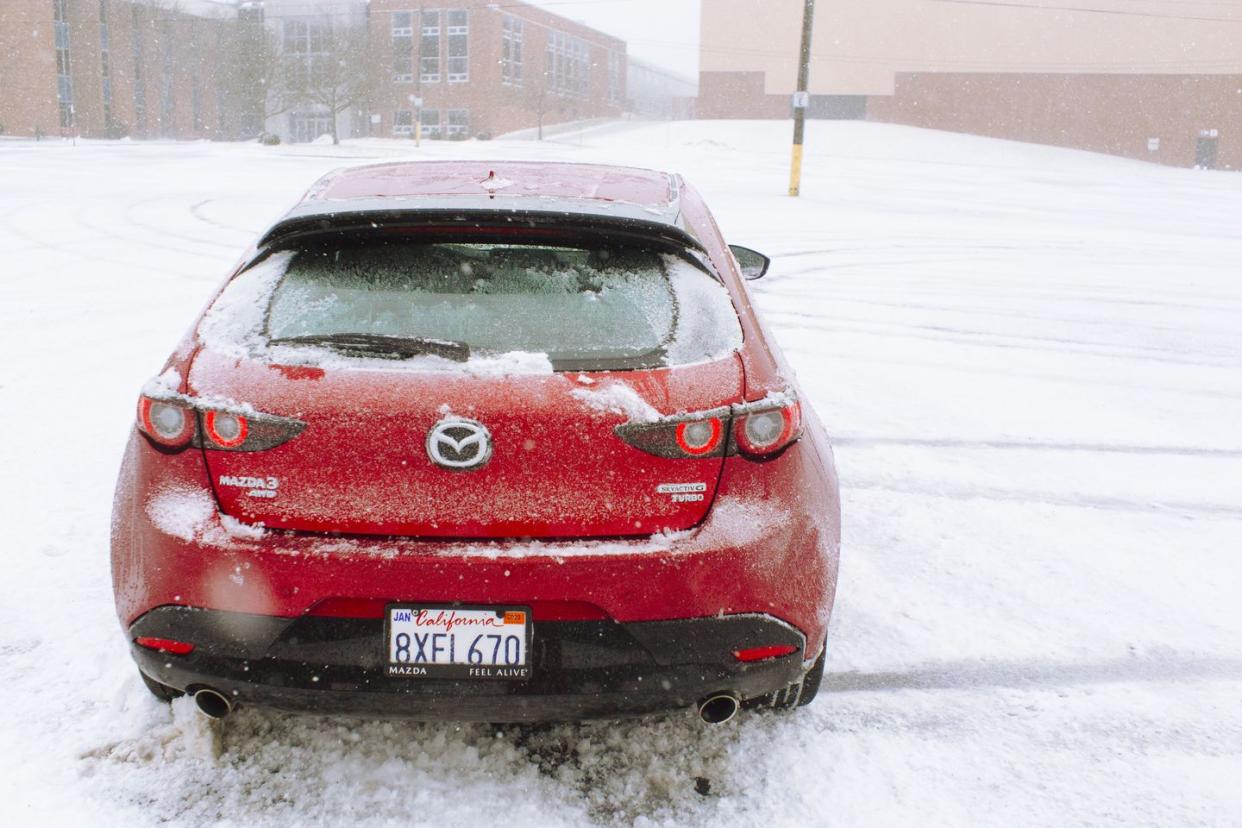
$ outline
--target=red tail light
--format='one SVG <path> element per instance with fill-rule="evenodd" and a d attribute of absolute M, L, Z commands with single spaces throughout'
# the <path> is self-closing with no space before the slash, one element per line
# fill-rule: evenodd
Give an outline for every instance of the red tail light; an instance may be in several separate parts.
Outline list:
<path fill-rule="evenodd" d="M 622 424 L 615 428 L 616 434 L 627 443 L 649 454 L 669 458 L 695 458 L 739 454 L 754 459 L 766 458 L 778 453 L 800 437 L 802 428 L 800 404 L 790 392 L 753 402 L 734 405 L 730 407 L 664 418 L 655 422 Z"/>
<path fill-rule="evenodd" d="M 770 645 L 748 648 L 734 651 L 734 656 L 739 662 L 751 663 L 784 656 L 797 652 L 798 647 L 794 645 L 784 644 L 782 645 Z"/>
<path fill-rule="evenodd" d="M 190 443 L 196 433 L 196 416 L 193 408 L 176 400 L 157 400 L 143 395 L 139 400 L 138 413 L 138 423 L 140 430 L 158 444 L 169 448 L 182 447 Z"/>
<path fill-rule="evenodd" d="M 245 443 L 249 429 L 247 418 L 243 415 L 213 410 L 209 410 L 204 413 L 205 430 L 208 437 L 216 447 L 228 449 L 237 448 Z"/>
<path fill-rule="evenodd" d="M 666 418 L 653 422 L 626 423 L 615 427 L 615 433 L 627 443 L 649 454 L 667 458 L 693 458 L 716 457 L 723 455 L 726 447 L 725 435 L 729 409 L 722 408 L 681 416 Z"/>
<path fill-rule="evenodd" d="M 250 452 L 271 449 L 293 439 L 305 429 L 305 423 L 294 419 L 238 409 L 241 407 L 214 405 L 198 398 L 177 394 L 157 396 L 142 395 L 138 407 L 138 429 L 158 445 L 168 449 L 182 449 L 188 446 L 217 450 Z"/>
<path fill-rule="evenodd" d="M 139 637 L 134 640 L 140 646 L 149 649 L 176 655 L 187 655 L 195 649 L 195 644 L 168 639 L 151 637 Z"/>
<path fill-rule="evenodd" d="M 801 432 L 801 409 L 797 399 L 780 404 L 764 406 L 764 400 L 741 407 L 745 412 L 734 420 L 733 435 L 737 448 L 743 455 L 758 456 L 769 456 L 783 449 L 799 437 Z"/>
<path fill-rule="evenodd" d="M 724 428 L 720 417 L 710 417 L 706 419 L 681 422 L 675 426 L 674 436 L 676 444 L 685 454 L 697 457 L 709 455 L 720 445 Z"/>

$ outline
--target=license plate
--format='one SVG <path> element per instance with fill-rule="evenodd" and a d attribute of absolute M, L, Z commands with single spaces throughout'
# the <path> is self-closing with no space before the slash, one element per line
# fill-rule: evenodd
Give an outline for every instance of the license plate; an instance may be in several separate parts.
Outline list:
<path fill-rule="evenodd" d="M 529 656 L 532 637 L 531 611 L 524 607 L 492 607 L 437 605 L 389 605 L 386 610 L 385 637 L 387 649 L 387 676 L 413 678 L 528 680 L 531 675 Z"/>

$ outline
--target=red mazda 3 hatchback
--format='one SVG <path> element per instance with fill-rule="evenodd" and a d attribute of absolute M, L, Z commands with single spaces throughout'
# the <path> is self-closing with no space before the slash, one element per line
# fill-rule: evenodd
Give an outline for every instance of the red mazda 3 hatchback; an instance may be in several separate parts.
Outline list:
<path fill-rule="evenodd" d="M 512 722 L 644 714 L 694 704 L 706 721 L 727 721 L 741 707 L 792 708 L 814 697 L 822 676 L 839 547 L 839 491 L 829 441 L 751 305 L 744 282 L 767 269 L 763 255 L 725 244 L 702 198 L 678 176 L 636 169 L 568 164 L 433 162 L 384 164 L 330 173 L 257 241 L 141 397 L 115 495 L 112 544 L 117 611 L 144 681 L 159 698 L 191 693 L 204 713 L 221 717 L 240 704 L 381 716 Z"/>

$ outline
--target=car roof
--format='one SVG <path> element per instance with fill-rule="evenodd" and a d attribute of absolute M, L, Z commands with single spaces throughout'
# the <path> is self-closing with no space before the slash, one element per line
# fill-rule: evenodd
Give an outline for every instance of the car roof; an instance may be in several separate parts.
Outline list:
<path fill-rule="evenodd" d="M 576 199 L 623 203 L 666 209 L 677 201 L 680 182 L 677 176 L 653 170 L 609 165 L 526 161 L 485 161 L 420 161 L 387 163 L 339 169 L 323 177 L 306 195 L 303 202 L 461 195 L 466 196 L 488 195 L 510 199 Z"/>
<path fill-rule="evenodd" d="M 519 161 L 419 161 L 378 164 L 338 169 L 322 177 L 288 213 L 262 236 L 259 248 L 295 234 L 367 224 L 475 224 L 496 221 L 610 227 L 672 239 L 694 249 L 702 246 L 682 221 L 680 192 L 685 184 L 678 175 L 637 168 L 589 164 Z"/>

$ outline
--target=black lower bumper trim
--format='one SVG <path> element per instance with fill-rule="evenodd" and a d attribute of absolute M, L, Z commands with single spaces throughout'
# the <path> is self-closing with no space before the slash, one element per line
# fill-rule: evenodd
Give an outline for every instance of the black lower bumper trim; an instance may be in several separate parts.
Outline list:
<path fill-rule="evenodd" d="M 210 687 L 239 703 L 296 711 L 439 720 L 506 722 L 558 721 L 646 714 L 689 706 L 711 694 L 732 693 L 745 701 L 782 688 L 803 676 L 804 640 L 800 632 L 769 615 L 740 615 L 665 621 L 619 623 L 611 621 L 534 622 L 530 679 L 523 681 L 425 679 L 387 675 L 383 620 L 307 616 L 290 619 L 166 605 L 146 613 L 131 626 L 130 636 L 170 639 L 195 644 L 192 654 L 180 656 L 132 645 L 132 653 L 141 671 L 156 681 L 185 692 Z M 751 664 L 738 663 L 733 651 L 767 644 L 791 644 L 799 649 L 787 656 Z"/>

